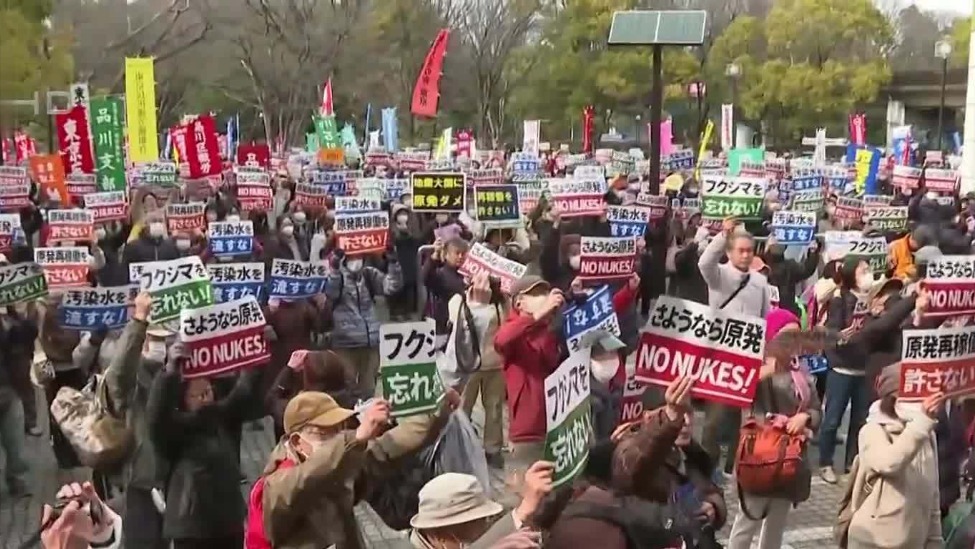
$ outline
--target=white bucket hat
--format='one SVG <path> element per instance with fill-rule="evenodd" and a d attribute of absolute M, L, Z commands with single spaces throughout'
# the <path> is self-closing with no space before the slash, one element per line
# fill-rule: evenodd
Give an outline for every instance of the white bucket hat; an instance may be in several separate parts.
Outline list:
<path fill-rule="evenodd" d="M 455 473 L 444 473 L 431 480 L 420 490 L 418 512 L 410 521 L 411 527 L 422 530 L 439 528 L 462 524 L 494 516 L 503 512 L 503 506 L 487 498 L 482 487 L 474 476 Z"/>

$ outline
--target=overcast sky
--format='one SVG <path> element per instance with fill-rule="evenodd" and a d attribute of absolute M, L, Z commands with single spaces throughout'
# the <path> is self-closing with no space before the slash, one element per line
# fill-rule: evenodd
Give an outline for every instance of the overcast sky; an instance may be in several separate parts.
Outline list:
<path fill-rule="evenodd" d="M 915 0 L 916 4 L 923 9 L 928 10 L 936 10 L 953 11 L 962 13 L 968 15 L 972 14 L 973 10 L 973 4 L 972 0 Z"/>

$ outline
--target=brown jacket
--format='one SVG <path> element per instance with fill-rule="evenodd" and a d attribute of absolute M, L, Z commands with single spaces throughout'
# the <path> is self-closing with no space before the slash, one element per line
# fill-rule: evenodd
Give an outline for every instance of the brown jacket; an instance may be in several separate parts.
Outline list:
<path fill-rule="evenodd" d="M 363 549 L 365 545 L 352 510 L 359 496 L 353 486 L 359 483 L 383 482 L 384 472 L 396 468 L 392 464 L 395 460 L 419 449 L 436 435 L 445 422 L 449 410 L 445 405 L 439 416 L 429 415 L 417 416 L 401 420 L 397 426 L 366 445 L 355 441 L 354 431 L 346 431 L 331 440 L 305 461 L 291 468 L 278 468 L 279 463 L 287 457 L 287 451 L 281 443 L 273 451 L 264 472 L 263 521 L 265 535 L 276 549 L 320 549 L 334 545 L 338 549 Z"/>

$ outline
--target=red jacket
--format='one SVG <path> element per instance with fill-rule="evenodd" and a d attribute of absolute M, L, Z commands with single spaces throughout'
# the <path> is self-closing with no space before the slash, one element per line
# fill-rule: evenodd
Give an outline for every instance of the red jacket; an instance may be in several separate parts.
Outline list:
<path fill-rule="evenodd" d="M 513 442 L 539 442 L 544 440 L 546 428 L 544 381 L 559 366 L 560 354 L 559 334 L 551 328 L 551 316 L 536 321 L 533 316 L 513 310 L 496 332 L 495 349 L 501 355 L 506 386 L 509 417 L 509 439 Z"/>

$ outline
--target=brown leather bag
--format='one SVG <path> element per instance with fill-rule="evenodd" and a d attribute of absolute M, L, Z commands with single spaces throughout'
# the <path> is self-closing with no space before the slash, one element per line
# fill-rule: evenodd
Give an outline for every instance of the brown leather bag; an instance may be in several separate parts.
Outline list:
<path fill-rule="evenodd" d="M 743 492 L 760 496 L 781 497 L 794 491 L 804 470 L 803 457 L 806 435 L 789 435 L 784 428 L 768 423 L 762 424 L 754 417 L 749 417 L 741 428 L 735 467 L 736 480 L 739 486 L 739 495 Z"/>

